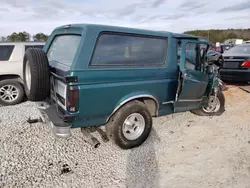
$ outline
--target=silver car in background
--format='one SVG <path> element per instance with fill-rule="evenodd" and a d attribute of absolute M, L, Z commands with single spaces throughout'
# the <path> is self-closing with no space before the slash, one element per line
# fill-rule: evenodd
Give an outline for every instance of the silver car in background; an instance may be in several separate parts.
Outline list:
<path fill-rule="evenodd" d="M 0 42 L 0 106 L 14 105 L 19 103 L 23 101 L 25 96 L 23 86 L 23 60 L 24 54 L 27 49 L 31 47 L 40 48 L 42 49 L 44 45 L 44 42 Z"/>

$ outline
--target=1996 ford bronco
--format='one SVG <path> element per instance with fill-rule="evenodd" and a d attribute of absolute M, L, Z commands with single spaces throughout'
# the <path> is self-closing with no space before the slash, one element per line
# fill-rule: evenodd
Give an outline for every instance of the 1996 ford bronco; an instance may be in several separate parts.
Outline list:
<path fill-rule="evenodd" d="M 160 31 L 156 31 L 90 24 L 73 24 L 59 27 L 54 30 L 42 50 L 33 48 L 28 49 L 23 58 L 25 91 L 29 101 L 37 101 L 44 122 L 49 123 L 55 136 L 66 138 L 71 136 L 71 128 L 80 128 L 86 137 L 90 138 L 90 143 L 97 147 L 100 143 L 90 134 L 92 130 L 104 125 L 108 136 L 122 149 L 127 149 L 139 146 L 146 140 L 150 133 L 152 126 L 152 117 L 160 116 L 178 112 L 189 111 L 202 116 L 221 115 L 224 111 L 225 99 L 221 87 L 216 66 L 208 62 L 206 55 L 209 44 L 194 36 Z"/>

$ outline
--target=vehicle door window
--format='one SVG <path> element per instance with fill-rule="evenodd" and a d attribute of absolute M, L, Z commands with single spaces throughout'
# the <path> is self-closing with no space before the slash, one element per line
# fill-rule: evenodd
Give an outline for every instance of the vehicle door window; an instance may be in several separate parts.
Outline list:
<path fill-rule="evenodd" d="M 8 61 L 13 51 L 14 47 L 14 45 L 3 45 L 1 46 L 0 47 L 0 61 Z"/>
<path fill-rule="evenodd" d="M 198 70 L 203 71 L 207 60 L 206 56 L 207 58 L 207 51 L 208 45 L 204 44 L 200 44 L 200 53 L 199 51 L 200 55 L 200 59 L 199 68 L 198 66 L 196 70 Z"/>
<path fill-rule="evenodd" d="M 177 44 L 177 64 L 180 65 L 181 55 L 182 48 L 181 45 L 181 41 L 178 41 Z"/>
<path fill-rule="evenodd" d="M 185 64 L 185 68 L 193 70 L 196 70 L 196 68 L 198 65 L 199 61 L 197 50 L 197 44 L 195 43 L 187 43 L 186 46 Z"/>

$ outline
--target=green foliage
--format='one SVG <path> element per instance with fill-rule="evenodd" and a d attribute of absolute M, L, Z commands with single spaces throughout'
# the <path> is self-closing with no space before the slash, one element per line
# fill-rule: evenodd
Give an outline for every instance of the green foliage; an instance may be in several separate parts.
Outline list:
<path fill-rule="evenodd" d="M 228 39 L 240 38 L 244 40 L 250 40 L 250 28 L 246 29 L 230 29 L 220 30 L 216 29 L 206 30 L 196 30 L 188 31 L 184 32 L 184 33 L 207 38 L 214 43 L 217 42 L 223 42 Z M 2 37 L 1 40 L 2 41 L 12 41 L 10 42 L 19 41 L 30 41 L 31 37 L 31 35 L 28 33 L 24 31 L 25 32 L 15 32 L 10 35 L 6 37 Z M 49 36 L 45 34 L 40 32 L 32 36 L 32 37 L 34 41 L 47 41 L 48 37 Z"/>
<path fill-rule="evenodd" d="M 48 37 L 49 36 L 43 33 L 37 33 L 37 34 L 33 36 L 34 41 L 47 41 Z"/>
<path fill-rule="evenodd" d="M 1 37 L 1 41 L 6 41 L 8 39 L 5 37 Z"/>
<path fill-rule="evenodd" d="M 231 32 L 227 34 L 227 39 L 232 39 L 237 38 L 237 34 L 232 32 Z"/>
<path fill-rule="evenodd" d="M 248 29 L 234 29 L 220 30 L 216 29 L 206 30 L 196 30 L 183 32 L 186 34 L 189 34 L 202 37 L 206 37 L 207 38 L 214 43 L 217 42 L 223 42 L 228 39 L 233 39 L 238 38 L 243 39 L 245 40 L 250 38 L 250 28 Z"/>
<path fill-rule="evenodd" d="M 1 41 L 18 42 L 21 42 L 30 41 L 31 38 L 31 35 L 28 33 L 24 31 L 25 32 L 15 32 L 10 35 L 8 35 L 7 37 L 3 37 L 2 36 Z M 43 33 L 38 33 L 33 36 L 32 37 L 34 40 L 35 41 L 47 41 L 48 37 L 49 36 Z"/>
<path fill-rule="evenodd" d="M 22 42 L 27 41 L 31 40 L 30 39 L 30 34 L 24 31 L 25 32 L 21 32 L 17 33 L 15 32 L 8 36 L 7 35 L 7 40 L 13 42 L 20 41 L 24 41 Z"/>

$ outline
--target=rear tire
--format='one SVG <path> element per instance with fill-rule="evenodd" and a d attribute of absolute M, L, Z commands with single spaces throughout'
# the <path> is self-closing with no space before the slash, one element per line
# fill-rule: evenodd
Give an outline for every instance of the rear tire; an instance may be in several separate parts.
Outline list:
<path fill-rule="evenodd" d="M 106 126 L 108 136 L 114 140 L 114 141 L 120 148 L 125 149 L 129 149 L 140 146 L 148 137 L 151 131 L 152 127 L 152 117 L 144 103 L 136 100 L 126 104 L 119 109 L 111 119 L 110 121 Z M 130 126 L 129 130 L 128 131 L 127 126 Z"/>
<path fill-rule="evenodd" d="M 216 107 L 215 105 L 214 110 L 209 111 L 208 109 L 209 105 L 208 107 L 203 107 L 199 109 L 193 110 L 191 110 L 191 112 L 197 115 L 202 116 L 219 116 L 224 113 L 225 109 L 225 98 L 223 93 L 220 89 L 217 94 L 217 99 L 215 99 L 213 100 L 217 100 Z"/>
<path fill-rule="evenodd" d="M 24 86 L 26 95 L 29 101 L 40 101 L 44 100 L 49 96 L 50 88 L 50 82 L 49 80 L 50 76 L 49 63 L 46 55 L 43 50 L 36 48 L 30 48 L 26 50 L 23 61 L 23 68 Z"/>
<path fill-rule="evenodd" d="M 20 103 L 23 101 L 24 97 L 24 89 L 23 87 L 18 81 L 9 79 L 8 80 L 4 80 L 0 81 L 0 105 L 5 106 L 11 105 L 15 105 Z"/>

